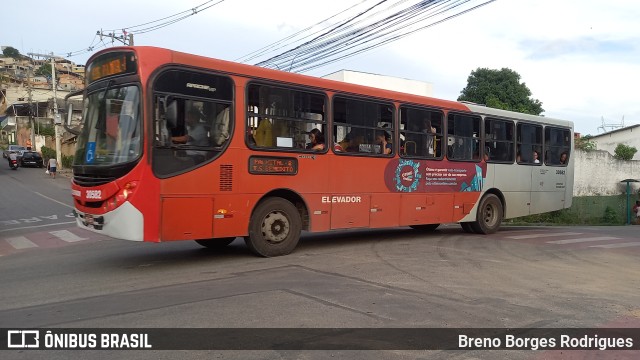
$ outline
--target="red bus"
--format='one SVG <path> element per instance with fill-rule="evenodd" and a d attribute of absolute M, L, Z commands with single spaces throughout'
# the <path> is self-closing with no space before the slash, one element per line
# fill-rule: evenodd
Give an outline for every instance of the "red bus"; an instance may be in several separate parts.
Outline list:
<path fill-rule="evenodd" d="M 410 226 L 422 230 L 434 230 L 439 224 L 459 222 L 465 231 L 486 234 L 497 231 L 503 219 L 571 207 L 573 180 L 573 126 L 571 122 L 385 90 L 203 57 L 154 47 L 117 47 L 98 52 L 88 60 L 84 94 L 83 129 L 78 139 L 73 167 L 72 192 L 78 226 L 119 239 L 153 242 L 193 240 L 206 247 L 222 247 L 243 236 L 249 249 L 260 256 L 276 256 L 293 252 L 302 231 L 319 232 L 342 229 Z"/>

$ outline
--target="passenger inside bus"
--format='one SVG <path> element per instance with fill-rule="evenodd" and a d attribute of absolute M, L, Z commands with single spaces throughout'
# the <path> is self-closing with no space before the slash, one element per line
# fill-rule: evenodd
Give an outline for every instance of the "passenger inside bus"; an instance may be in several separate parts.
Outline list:
<path fill-rule="evenodd" d="M 325 146 L 325 141 L 323 133 L 322 133 L 319 129 L 315 128 L 308 132 L 310 142 L 307 146 L 308 149 L 310 149 L 318 151 L 324 150 Z"/>
<path fill-rule="evenodd" d="M 187 112 L 185 120 L 186 132 L 184 135 L 172 137 L 172 141 L 177 144 L 182 144 L 198 146 L 209 146 L 209 140 L 208 133 L 201 120 L 201 114 L 199 110 L 195 108 L 191 108 Z M 203 161 L 206 153 L 205 151 L 195 150 L 186 150 L 186 154 L 193 157 L 202 157 L 202 159 L 196 159 L 196 163 Z"/>
<path fill-rule="evenodd" d="M 392 150 L 391 137 L 389 133 L 385 131 L 379 131 L 376 136 L 376 144 L 380 145 L 380 152 L 383 154 L 391 154 Z"/>
<path fill-rule="evenodd" d="M 434 145 L 434 139 L 436 132 L 436 128 L 432 126 L 431 122 L 428 118 L 424 118 L 423 121 L 423 127 L 422 132 L 423 132 L 428 135 L 427 136 L 426 147 L 427 145 L 427 156 L 431 157 L 435 156 Z"/>
<path fill-rule="evenodd" d="M 566 165 L 567 163 L 568 157 L 567 152 L 562 152 L 560 155 L 559 163 L 562 165 Z"/>

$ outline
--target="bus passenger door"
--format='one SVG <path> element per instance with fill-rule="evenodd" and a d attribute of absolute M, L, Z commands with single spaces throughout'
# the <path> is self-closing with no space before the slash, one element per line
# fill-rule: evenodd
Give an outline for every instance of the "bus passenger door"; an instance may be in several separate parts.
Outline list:
<path fill-rule="evenodd" d="M 370 223 L 370 209 L 371 204 L 369 195 L 359 194 L 351 194 L 347 195 L 331 195 L 328 200 L 331 202 L 331 229 L 342 229 L 368 227 Z"/>
<path fill-rule="evenodd" d="M 535 167 L 532 172 L 531 205 L 531 214 L 553 211 L 564 208 L 566 183 L 566 167 L 560 167 L 540 166 L 542 167 Z"/>

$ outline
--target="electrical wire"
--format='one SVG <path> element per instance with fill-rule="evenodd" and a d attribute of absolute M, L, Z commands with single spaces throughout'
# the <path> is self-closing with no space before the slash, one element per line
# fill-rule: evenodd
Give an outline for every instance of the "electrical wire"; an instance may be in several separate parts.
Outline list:
<path fill-rule="evenodd" d="M 89 46 L 83 49 L 63 53 L 68 57 L 72 57 L 96 51 L 96 50 L 110 46 L 104 42 L 104 37 L 111 38 L 113 44 L 115 40 L 121 41 L 125 44 L 126 35 L 131 33 L 140 34 L 151 32 L 173 24 L 187 18 L 221 3 L 226 0 L 219 0 L 214 3 L 215 0 L 209 0 L 197 6 L 166 17 L 148 22 L 119 29 L 105 30 L 110 34 L 107 36 L 103 36 L 103 31 L 101 30 L 97 32 Z M 100 43 L 96 44 L 96 40 L 100 35 Z M 147 26 L 147 25 L 154 24 L 156 25 Z"/>
<path fill-rule="evenodd" d="M 360 13 L 342 22 L 328 31 L 291 49 L 259 62 L 255 65 L 282 69 L 288 68 L 289 71 L 304 72 L 371 50 L 467 13 L 495 1 L 490 0 L 478 5 L 458 11 L 458 8 L 474 0 L 423 0 L 390 14 L 386 14 L 403 2 L 398 2 L 376 13 L 371 13 L 366 16 Z M 457 12 L 449 16 L 452 11 Z M 431 22 L 423 25 L 427 21 Z"/>

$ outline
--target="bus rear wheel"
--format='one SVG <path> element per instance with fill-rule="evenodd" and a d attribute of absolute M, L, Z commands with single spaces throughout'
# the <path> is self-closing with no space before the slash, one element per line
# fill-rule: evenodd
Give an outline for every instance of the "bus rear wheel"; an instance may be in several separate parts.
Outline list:
<path fill-rule="evenodd" d="M 217 238 L 209 239 L 195 240 L 198 244 L 204 247 L 214 249 L 220 249 L 225 247 L 232 243 L 235 239 L 235 237 L 229 237 L 225 238 Z"/>
<path fill-rule="evenodd" d="M 479 234 L 488 234 L 495 233 L 499 228 L 501 224 L 503 216 L 503 207 L 499 198 L 493 194 L 487 194 L 481 200 L 477 210 L 476 221 L 470 223 L 473 231 Z"/>
<path fill-rule="evenodd" d="M 411 228 L 416 230 L 421 231 L 428 232 L 436 230 L 439 226 L 441 224 L 422 224 L 420 225 L 410 225 Z"/>
<path fill-rule="evenodd" d="M 271 257 L 285 255 L 291 253 L 296 247 L 300 237 L 302 227 L 300 214 L 294 205 L 290 202 L 284 199 L 275 197 L 266 199 L 257 206 L 252 215 L 249 226 L 249 235 L 244 239 L 247 246 L 254 254 L 265 257 Z"/>

